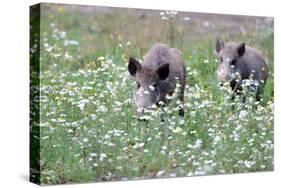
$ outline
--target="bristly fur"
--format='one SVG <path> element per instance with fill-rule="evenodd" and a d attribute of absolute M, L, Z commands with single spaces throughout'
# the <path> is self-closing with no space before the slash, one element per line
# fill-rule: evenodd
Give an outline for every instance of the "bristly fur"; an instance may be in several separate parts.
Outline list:
<path fill-rule="evenodd" d="M 178 79 L 180 86 L 180 93 L 178 97 L 184 104 L 184 93 L 186 81 L 186 69 L 185 64 L 181 56 L 181 52 L 174 48 L 170 48 L 165 44 L 157 43 L 150 49 L 144 57 L 144 60 L 142 64 L 140 64 L 141 68 L 139 68 L 135 75 L 131 74 L 133 76 L 135 76 L 137 82 L 139 82 L 146 87 L 152 83 L 157 83 L 157 88 L 159 91 L 159 96 L 157 96 L 160 100 L 166 103 L 167 102 L 165 98 L 166 94 L 169 93 L 174 92 L 175 87 L 176 83 L 176 78 Z M 161 67 L 164 71 L 163 75 L 166 69 L 166 76 L 164 74 L 162 79 L 158 72 Z M 179 115 L 185 115 L 182 108 Z M 136 62 L 130 62 L 128 68 L 130 73 L 130 64 Z"/>

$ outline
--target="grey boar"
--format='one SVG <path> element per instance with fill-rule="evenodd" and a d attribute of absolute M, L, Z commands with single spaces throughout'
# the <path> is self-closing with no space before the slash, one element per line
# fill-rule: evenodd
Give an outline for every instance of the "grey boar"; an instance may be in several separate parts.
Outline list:
<path fill-rule="evenodd" d="M 131 76 L 135 77 L 136 85 L 134 96 L 135 101 L 137 108 L 137 113 L 139 117 L 143 116 L 146 109 L 150 109 L 154 104 L 158 106 L 161 100 L 165 106 L 171 101 L 165 96 L 170 94 L 170 96 L 174 93 L 177 81 L 177 79 L 180 84 L 178 98 L 181 101 L 179 113 L 179 115 L 184 116 L 184 111 L 183 107 L 184 99 L 184 93 L 186 81 L 186 71 L 185 64 L 181 57 L 181 53 L 175 48 L 169 48 L 166 44 L 157 43 L 150 49 L 144 57 L 143 63 L 141 63 L 137 60 L 131 57 L 130 57 L 128 65 L 128 70 Z"/>
<path fill-rule="evenodd" d="M 261 95 L 261 90 L 268 78 L 268 67 L 265 60 L 261 54 L 257 49 L 245 45 L 245 43 L 239 43 L 229 42 L 225 43 L 219 38 L 217 38 L 216 45 L 216 51 L 218 55 L 219 59 L 219 63 L 216 72 L 218 80 L 222 82 L 230 82 L 230 85 L 237 94 L 241 93 L 242 89 L 242 83 L 248 79 L 250 79 L 255 82 L 256 88 L 256 99 L 260 101 Z"/>

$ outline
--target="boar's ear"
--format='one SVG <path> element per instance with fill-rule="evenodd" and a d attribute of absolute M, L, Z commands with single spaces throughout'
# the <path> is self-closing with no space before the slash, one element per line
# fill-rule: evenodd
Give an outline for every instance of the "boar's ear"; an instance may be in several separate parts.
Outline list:
<path fill-rule="evenodd" d="M 239 44 L 237 48 L 237 52 L 240 58 L 241 57 L 245 54 L 245 43 L 240 43 L 242 44 Z"/>
<path fill-rule="evenodd" d="M 141 65 L 138 60 L 135 59 L 131 57 L 129 59 L 128 69 L 129 73 L 133 76 L 135 76 L 136 72 L 139 71 L 140 71 L 141 67 Z"/>
<path fill-rule="evenodd" d="M 224 46 L 224 43 L 220 37 L 217 37 L 216 40 L 216 52 L 219 53 Z"/>
<path fill-rule="evenodd" d="M 158 75 L 160 80 L 164 80 L 168 77 L 170 69 L 169 71 L 169 64 L 167 63 L 165 64 L 163 64 L 158 67 L 156 72 L 157 72 Z"/>

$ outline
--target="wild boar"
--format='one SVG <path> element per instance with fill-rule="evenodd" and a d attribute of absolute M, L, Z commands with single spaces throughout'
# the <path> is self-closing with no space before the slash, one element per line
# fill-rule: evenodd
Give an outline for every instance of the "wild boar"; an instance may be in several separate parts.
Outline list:
<path fill-rule="evenodd" d="M 170 96 L 174 93 L 176 86 L 177 80 L 180 85 L 179 90 L 178 98 L 181 102 L 180 106 L 179 115 L 184 116 L 184 111 L 183 107 L 184 101 L 184 93 L 186 81 L 186 71 L 185 64 L 181 57 L 181 52 L 174 48 L 170 48 L 165 44 L 157 43 L 150 49 L 144 57 L 143 63 L 141 63 L 136 59 L 132 57 L 129 58 L 128 69 L 130 75 L 134 77 L 136 82 L 136 86 L 134 94 L 134 97 L 137 108 L 137 113 L 139 117 L 143 116 L 146 109 L 150 109 L 154 104 L 158 106 L 161 100 L 165 106 L 171 101 L 165 96 L 169 95 Z"/>
<path fill-rule="evenodd" d="M 265 60 L 261 54 L 257 49 L 245 45 L 245 43 L 239 43 L 229 42 L 225 43 L 219 38 L 217 38 L 216 43 L 216 51 L 219 58 L 219 62 L 216 73 L 219 81 L 224 82 L 230 82 L 230 85 L 235 92 L 239 94 L 242 90 L 242 82 L 251 79 L 256 86 L 256 99 L 260 101 L 261 95 L 261 90 L 268 78 L 268 67 Z"/>

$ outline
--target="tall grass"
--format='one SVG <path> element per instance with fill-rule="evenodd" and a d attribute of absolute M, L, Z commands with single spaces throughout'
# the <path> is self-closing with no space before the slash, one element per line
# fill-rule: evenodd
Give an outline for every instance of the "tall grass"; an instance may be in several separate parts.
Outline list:
<path fill-rule="evenodd" d="M 263 50 L 267 53 L 271 72 L 270 77 L 264 89 L 264 100 L 262 104 L 254 101 L 251 93 L 244 93 L 248 100 L 244 103 L 240 102 L 239 98 L 232 100 L 232 92 L 228 85 L 220 88 L 214 74 L 217 65 L 215 56 L 213 52 L 213 35 L 208 32 L 202 37 L 184 24 L 189 24 L 201 28 L 201 22 L 192 18 L 186 18 L 183 23 L 175 19 L 185 18 L 180 12 L 175 13 L 171 20 L 161 20 L 160 12 L 153 12 L 153 18 L 150 23 L 143 17 L 150 16 L 147 11 L 141 18 L 134 16 L 130 11 L 118 12 L 114 18 L 108 13 L 91 14 L 72 10 L 64 6 L 46 5 L 42 15 L 40 75 L 41 86 L 40 91 L 40 156 L 41 183 L 46 184 L 121 180 L 141 178 L 187 176 L 196 175 L 252 172 L 273 170 L 273 114 L 274 110 L 273 89 L 273 75 L 272 34 L 256 37 L 256 45 L 263 45 Z M 137 121 L 133 96 L 133 89 L 135 84 L 127 72 L 127 62 L 130 55 L 141 59 L 144 54 L 154 41 L 162 42 L 163 33 L 165 34 L 164 41 L 173 47 L 178 47 L 182 52 L 187 68 L 187 85 L 185 91 L 185 118 L 178 117 L 177 105 L 161 108 L 155 108 L 148 113 L 149 121 Z M 154 23 L 160 23 L 159 30 L 149 34 L 150 29 L 154 27 Z M 143 30 L 149 30 L 144 34 L 138 32 L 141 24 Z M 248 32 L 254 33 L 259 32 L 251 28 Z M 67 39 L 75 42 L 65 45 Z M 207 31 L 213 29 L 204 27 Z M 241 37 L 246 39 L 249 35 Z"/>

